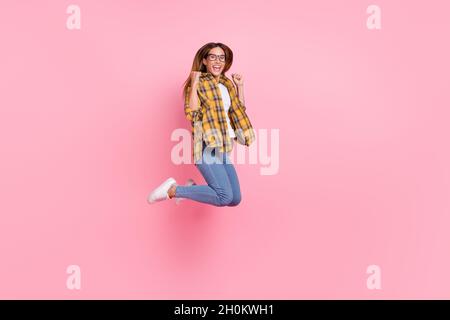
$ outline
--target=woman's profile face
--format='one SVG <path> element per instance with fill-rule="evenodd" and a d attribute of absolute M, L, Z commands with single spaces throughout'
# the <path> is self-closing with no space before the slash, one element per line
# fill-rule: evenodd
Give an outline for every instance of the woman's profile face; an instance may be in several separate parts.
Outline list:
<path fill-rule="evenodd" d="M 218 77 L 222 72 L 224 68 L 225 64 L 225 53 L 222 48 L 218 47 L 215 47 L 210 50 L 207 57 L 203 59 L 203 64 L 205 64 L 208 72 L 212 74 L 216 77 Z"/>

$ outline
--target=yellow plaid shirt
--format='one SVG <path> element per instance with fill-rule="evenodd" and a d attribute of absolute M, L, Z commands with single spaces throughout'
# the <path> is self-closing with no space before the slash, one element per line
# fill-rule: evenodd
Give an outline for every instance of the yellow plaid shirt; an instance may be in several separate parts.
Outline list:
<path fill-rule="evenodd" d="M 231 138 L 228 133 L 227 121 L 220 90 L 216 81 L 210 72 L 200 74 L 197 91 L 200 104 L 200 109 L 193 112 L 189 105 L 191 86 L 189 86 L 185 97 L 184 110 L 187 119 L 191 122 L 192 128 L 192 135 L 194 144 L 193 149 L 193 154 L 194 162 L 199 161 L 202 157 L 202 141 L 205 141 L 206 145 L 210 147 L 219 147 L 220 152 L 230 152 L 234 146 Z M 230 95 L 231 105 L 228 112 L 230 123 L 236 135 L 235 140 L 243 145 L 249 146 L 255 139 L 255 134 L 249 118 L 246 112 L 246 108 L 238 98 L 236 89 L 230 79 L 221 73 L 219 82 L 226 86 Z"/>

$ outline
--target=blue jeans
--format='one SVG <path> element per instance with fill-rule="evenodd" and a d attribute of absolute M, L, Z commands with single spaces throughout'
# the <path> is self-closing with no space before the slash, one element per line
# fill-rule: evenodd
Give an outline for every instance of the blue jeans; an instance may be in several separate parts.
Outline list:
<path fill-rule="evenodd" d="M 234 167 L 230 160 L 228 153 L 221 153 L 219 148 L 213 148 L 207 147 L 203 141 L 202 161 L 194 164 L 200 172 L 208 185 L 198 185 L 184 186 L 178 185 L 176 189 L 175 197 L 180 198 L 187 198 L 196 201 L 217 206 L 235 206 L 239 204 L 241 200 L 241 195 L 239 181 Z"/>

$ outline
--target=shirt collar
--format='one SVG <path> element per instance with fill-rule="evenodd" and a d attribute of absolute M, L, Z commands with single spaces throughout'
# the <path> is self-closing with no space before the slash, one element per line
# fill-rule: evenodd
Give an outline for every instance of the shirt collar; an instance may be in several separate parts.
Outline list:
<path fill-rule="evenodd" d="M 215 80 L 215 77 L 209 72 L 204 72 L 206 73 L 202 73 L 203 78 L 207 80 Z M 218 83 L 221 83 L 225 85 L 227 78 L 224 74 L 220 74 L 219 81 Z"/>

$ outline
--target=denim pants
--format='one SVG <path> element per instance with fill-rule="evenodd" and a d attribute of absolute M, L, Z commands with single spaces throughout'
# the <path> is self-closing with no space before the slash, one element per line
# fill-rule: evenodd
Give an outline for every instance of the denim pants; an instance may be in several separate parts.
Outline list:
<path fill-rule="evenodd" d="M 175 194 L 175 198 L 187 198 L 196 201 L 217 206 L 235 206 L 239 204 L 241 200 L 241 195 L 239 181 L 234 167 L 229 158 L 229 153 L 221 153 L 219 148 L 206 147 L 205 141 L 203 143 L 202 160 L 194 164 L 200 172 L 208 185 L 198 185 L 184 186 L 178 185 Z"/>

